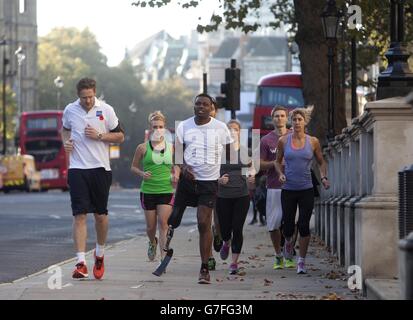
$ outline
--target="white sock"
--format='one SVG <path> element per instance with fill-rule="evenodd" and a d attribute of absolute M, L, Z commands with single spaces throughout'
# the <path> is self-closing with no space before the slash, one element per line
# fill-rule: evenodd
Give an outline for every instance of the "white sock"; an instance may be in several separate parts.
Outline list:
<path fill-rule="evenodd" d="M 78 252 L 76 253 L 77 259 L 77 263 L 84 262 L 82 263 L 86 264 L 85 256 L 85 252 Z"/>
<path fill-rule="evenodd" d="M 97 257 L 103 257 L 104 253 L 104 249 L 105 245 L 99 245 L 97 242 L 96 244 L 96 248 L 95 253 Z"/>

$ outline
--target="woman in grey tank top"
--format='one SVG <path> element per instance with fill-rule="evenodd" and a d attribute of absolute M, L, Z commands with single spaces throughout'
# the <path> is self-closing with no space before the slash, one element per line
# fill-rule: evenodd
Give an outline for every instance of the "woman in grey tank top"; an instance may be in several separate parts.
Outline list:
<path fill-rule="evenodd" d="M 249 193 L 247 183 L 254 184 L 254 174 L 253 169 L 248 168 L 248 162 L 243 161 L 242 152 L 248 152 L 240 146 L 240 131 L 241 127 L 238 121 L 230 120 L 227 125 L 234 140 L 235 153 L 229 158 L 232 160 L 236 159 L 236 163 L 227 163 L 221 165 L 220 173 L 221 177 L 218 180 L 218 195 L 216 205 L 216 209 L 220 224 L 222 237 L 224 241 L 220 251 L 220 255 L 223 260 L 226 260 L 231 248 L 232 254 L 232 260 L 229 270 L 230 274 L 238 274 L 238 261 L 243 242 L 243 228 L 250 205 Z"/>
<path fill-rule="evenodd" d="M 283 183 L 281 197 L 283 213 L 283 233 L 286 240 L 284 247 L 284 257 L 286 261 L 285 266 L 296 267 L 293 258 L 293 251 L 291 239 L 294 232 L 297 205 L 299 209 L 298 228 L 300 236 L 299 245 L 299 254 L 297 266 L 297 274 L 306 274 L 305 259 L 310 239 L 310 230 L 309 225 L 314 205 L 314 191 L 311 176 L 311 169 L 312 161 L 314 157 L 319 165 L 322 185 L 327 189 L 329 188 L 329 182 L 326 175 L 327 169 L 326 164 L 322 155 L 321 147 L 318 138 L 305 134 L 305 128 L 310 118 L 305 109 L 300 108 L 292 111 L 291 116 L 293 127 L 293 132 L 287 136 L 283 136 L 279 141 L 277 149 L 277 158 L 275 164 L 276 169 L 279 175 L 280 182 Z M 283 167 L 283 159 L 286 163 Z"/>

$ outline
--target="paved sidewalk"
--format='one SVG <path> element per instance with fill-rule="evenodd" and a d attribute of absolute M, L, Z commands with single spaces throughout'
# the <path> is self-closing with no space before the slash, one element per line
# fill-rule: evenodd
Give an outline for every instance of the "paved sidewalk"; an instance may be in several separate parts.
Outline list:
<path fill-rule="evenodd" d="M 211 272 L 211 285 L 201 285 L 197 283 L 200 264 L 198 244 L 198 232 L 195 226 L 176 229 L 171 245 L 175 253 L 166 273 L 160 278 L 151 274 L 159 262 L 149 262 L 146 257 L 147 243 L 146 237 L 139 237 L 118 243 L 108 248 L 105 255 L 106 272 L 103 280 L 94 280 L 92 274 L 93 264 L 91 251 L 87 256 L 90 280 L 77 281 L 70 278 L 75 263 L 73 259 L 59 264 L 62 272 L 61 289 L 50 290 L 47 284 L 56 285 L 60 284 L 53 280 L 57 272 L 49 273 L 45 270 L 23 279 L 10 283 L 0 285 L 0 299 L 80 300 L 121 299 L 214 300 L 249 300 L 262 299 L 266 300 L 317 299 L 363 299 L 360 293 L 351 292 L 347 286 L 347 275 L 344 269 L 338 267 L 335 259 L 330 257 L 316 238 L 312 238 L 307 259 L 308 275 L 296 275 L 296 269 L 272 270 L 274 255 L 266 227 L 245 225 L 244 247 L 241 256 L 242 275 L 230 276 L 228 272 L 229 261 L 221 261 L 219 254 L 214 252 L 217 263 L 217 270 Z"/>

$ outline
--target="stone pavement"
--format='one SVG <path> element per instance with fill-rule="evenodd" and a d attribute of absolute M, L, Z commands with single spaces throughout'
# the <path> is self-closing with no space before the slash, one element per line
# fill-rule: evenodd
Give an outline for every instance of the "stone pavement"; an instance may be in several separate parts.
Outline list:
<path fill-rule="evenodd" d="M 36 274 L 13 282 L 0 285 L 0 299 L 47 300 L 124 300 L 139 299 L 174 300 L 287 300 L 317 299 L 344 300 L 364 299 L 360 292 L 353 292 L 348 289 L 347 282 L 348 276 L 343 268 L 338 267 L 336 259 L 330 256 L 317 238 L 312 238 L 307 259 L 308 275 L 296 275 L 296 269 L 272 270 L 274 256 L 268 233 L 265 227 L 254 225 L 246 225 L 244 229 L 244 245 L 240 263 L 241 271 L 239 275 L 233 276 L 228 273 L 229 261 L 222 261 L 218 253 L 214 253 L 217 263 L 217 271 L 211 271 L 211 285 L 201 285 L 197 283 L 200 264 L 198 244 L 198 232 L 195 225 L 190 227 L 182 227 L 176 230 L 171 245 L 174 250 L 174 257 L 163 277 L 155 277 L 152 273 L 159 261 L 149 262 L 146 255 L 147 245 L 146 237 L 138 237 L 118 243 L 107 248 L 105 252 L 106 273 L 103 280 L 95 280 L 92 274 L 93 264 L 91 251 L 87 255 L 87 259 L 90 276 L 89 280 L 71 280 L 71 273 L 75 263 L 74 259 L 60 263 L 58 269 L 40 271 Z M 61 270 L 62 278 L 57 277 Z M 62 288 L 49 289 L 48 285 L 52 287 Z"/>

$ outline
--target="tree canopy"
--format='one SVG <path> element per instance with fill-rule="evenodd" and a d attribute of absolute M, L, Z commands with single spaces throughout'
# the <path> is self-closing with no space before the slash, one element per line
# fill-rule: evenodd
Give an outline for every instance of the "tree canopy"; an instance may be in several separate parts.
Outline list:
<path fill-rule="evenodd" d="M 326 57 L 327 49 L 322 29 L 320 16 L 327 2 L 326 0 L 242 0 L 219 0 L 219 9 L 211 16 L 210 23 L 205 25 L 198 25 L 197 29 L 199 33 L 215 31 L 219 26 L 223 26 L 227 29 L 239 29 L 246 33 L 254 31 L 261 27 L 277 28 L 284 25 L 291 39 L 296 41 L 300 50 L 300 57 L 304 88 L 304 96 L 307 104 L 314 104 L 316 113 L 313 118 L 311 132 L 320 138 L 324 137 L 327 124 L 327 58 L 321 60 L 320 57 Z M 354 37 L 359 44 L 358 55 L 358 69 L 366 68 L 377 61 L 381 61 L 383 68 L 387 64 L 383 56 L 389 45 L 389 22 L 390 2 L 381 0 L 336 0 L 337 5 L 343 13 L 347 13 L 347 7 L 352 4 L 360 6 L 362 14 L 362 22 L 360 28 L 353 30 L 345 29 L 346 39 L 341 42 L 340 46 L 348 46 L 348 39 Z M 344 92 L 337 85 L 336 94 L 336 133 L 340 133 L 342 128 L 346 125 L 345 113 Z M 406 41 L 413 40 L 413 0 L 406 0 L 406 10 L 405 21 Z M 173 4 L 172 0 L 150 0 L 146 1 L 133 1 L 132 5 L 143 8 L 148 7 L 160 7 Z M 184 8 L 197 7 L 203 0 L 192 0 L 188 1 L 177 1 L 174 3 Z M 265 21 L 260 17 L 262 8 L 266 8 L 274 17 L 269 21 Z M 337 63 L 335 72 L 337 80 L 339 73 Z M 347 66 L 345 72 L 349 71 Z M 350 18 L 347 14 L 346 19 Z"/>

